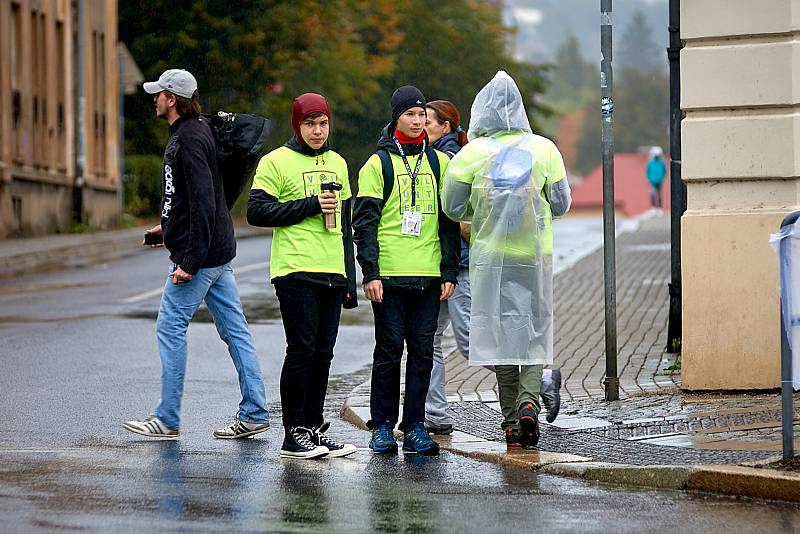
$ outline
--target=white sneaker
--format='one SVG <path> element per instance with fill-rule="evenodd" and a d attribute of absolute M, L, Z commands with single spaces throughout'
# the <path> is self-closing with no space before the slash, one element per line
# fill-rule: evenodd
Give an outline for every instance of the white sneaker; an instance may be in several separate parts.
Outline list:
<path fill-rule="evenodd" d="M 270 427 L 269 423 L 250 423 L 241 421 L 237 419 L 230 425 L 222 429 L 213 431 L 213 437 L 220 439 L 231 439 L 246 438 L 265 431 L 269 429 Z"/>
<path fill-rule="evenodd" d="M 329 451 L 327 455 L 328 458 L 349 456 L 357 451 L 357 446 L 348 443 L 342 444 L 335 441 L 324 433 L 329 429 L 330 423 L 326 422 L 318 428 L 313 428 L 313 433 L 311 438 L 312 442 L 319 446 L 327 447 Z"/>
<path fill-rule="evenodd" d="M 179 437 L 179 431 L 168 428 L 157 416 L 151 415 L 141 421 L 133 420 L 124 422 L 122 426 L 127 430 L 144 436 L 158 438 L 166 438 L 173 439 Z"/>

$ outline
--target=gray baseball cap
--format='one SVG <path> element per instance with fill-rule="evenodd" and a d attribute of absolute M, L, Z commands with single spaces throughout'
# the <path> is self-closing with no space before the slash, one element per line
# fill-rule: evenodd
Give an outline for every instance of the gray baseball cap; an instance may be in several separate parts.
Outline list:
<path fill-rule="evenodd" d="M 197 90 L 197 82 L 193 75 L 188 71 L 181 69 L 169 69 L 161 74 L 158 80 L 154 82 L 147 82 L 143 83 L 143 87 L 146 92 L 150 94 L 155 94 L 165 90 L 184 98 L 191 98 L 195 90 Z"/>

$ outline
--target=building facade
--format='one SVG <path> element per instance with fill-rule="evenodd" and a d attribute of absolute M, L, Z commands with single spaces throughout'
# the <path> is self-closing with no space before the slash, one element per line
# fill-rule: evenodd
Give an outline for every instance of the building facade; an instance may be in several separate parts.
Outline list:
<path fill-rule="evenodd" d="M 121 181 L 119 166 L 119 108 L 116 0 L 82 0 L 82 25 L 78 24 L 79 0 L 0 0 L 0 238 L 34 235 L 66 231 L 74 219 L 95 228 L 106 228 L 115 223 L 120 213 L 119 200 Z"/>
<path fill-rule="evenodd" d="M 682 384 L 688 390 L 775 388 L 780 384 L 779 290 L 776 257 L 768 243 L 769 235 L 777 230 L 783 217 L 800 206 L 800 62 L 800 41 L 796 40 L 800 26 L 800 0 L 771 0 L 765 3 L 748 0 L 681 0 L 681 38 L 686 45 L 681 52 L 681 104 L 686 116 L 682 122 L 682 176 L 687 186 L 687 209 L 681 223 L 683 316 L 682 359 Z"/>

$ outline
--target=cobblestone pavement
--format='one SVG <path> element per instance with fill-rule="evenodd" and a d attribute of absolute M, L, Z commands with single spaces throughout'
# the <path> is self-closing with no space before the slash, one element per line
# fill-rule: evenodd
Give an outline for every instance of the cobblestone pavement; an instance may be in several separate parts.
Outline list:
<path fill-rule="evenodd" d="M 675 355 L 665 353 L 668 305 L 669 257 L 669 219 L 665 216 L 644 220 L 636 231 L 617 237 L 618 361 L 621 391 L 619 401 L 605 403 L 602 383 L 605 369 L 603 271 L 603 251 L 598 250 L 555 277 L 555 366 L 562 369 L 562 408 L 555 427 L 549 425 L 542 439 L 541 449 L 587 455 L 594 458 L 638 464 L 702 461 L 706 463 L 737 463 L 754 460 L 779 453 L 781 436 L 780 397 L 774 394 L 751 394 L 733 395 L 711 394 L 694 395 L 681 393 L 679 370 L 669 370 L 676 362 Z M 471 367 L 449 339 L 445 338 L 447 390 L 458 429 L 493 441 L 502 441 L 496 379 L 493 372 L 481 367 Z"/>
<path fill-rule="evenodd" d="M 639 440 L 628 440 L 607 436 L 588 430 L 571 430 L 543 424 L 538 448 L 545 451 L 566 453 L 589 457 L 596 461 L 636 465 L 733 464 L 763 460 L 776 454 L 769 451 L 710 449 L 687 447 L 664 446 Z M 502 417 L 499 413 L 484 403 L 463 401 L 450 404 L 456 429 L 492 441 L 502 441 L 503 437 L 499 429 Z M 647 427 L 640 427 L 643 431 L 647 436 Z"/>
<path fill-rule="evenodd" d="M 626 233 L 617 238 L 617 290 L 618 366 L 622 398 L 646 392 L 671 391 L 680 385 L 680 375 L 667 369 L 675 363 L 675 355 L 665 353 L 669 298 L 667 285 L 670 278 L 670 224 L 667 215 L 643 221 L 635 232 Z M 603 382 L 605 370 L 603 253 L 601 249 L 579 261 L 571 268 L 554 277 L 554 367 L 561 368 L 563 377 L 562 394 L 566 399 L 598 399 L 604 396 Z M 479 400 L 491 402 L 497 399 L 496 382 L 493 373 L 483 368 L 468 366 L 466 360 L 457 353 L 451 353 L 447 360 L 447 394 L 458 400 Z"/>

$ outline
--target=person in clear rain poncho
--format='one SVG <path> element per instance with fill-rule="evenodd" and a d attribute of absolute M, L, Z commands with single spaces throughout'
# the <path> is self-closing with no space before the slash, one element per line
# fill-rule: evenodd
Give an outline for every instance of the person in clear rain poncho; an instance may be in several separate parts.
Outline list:
<path fill-rule="evenodd" d="M 470 142 L 452 159 L 445 175 L 442 191 L 442 210 L 453 220 L 472 223 L 469 264 L 472 298 L 469 341 L 469 365 L 494 366 L 497 377 L 503 421 L 502 425 L 508 446 L 534 447 L 539 439 L 538 414 L 540 410 L 539 396 L 543 366 L 553 363 L 552 218 L 564 214 L 569 209 L 571 198 L 562 156 L 553 142 L 532 132 L 519 90 L 510 76 L 501 70 L 477 95 L 472 105 L 468 135 Z"/>

